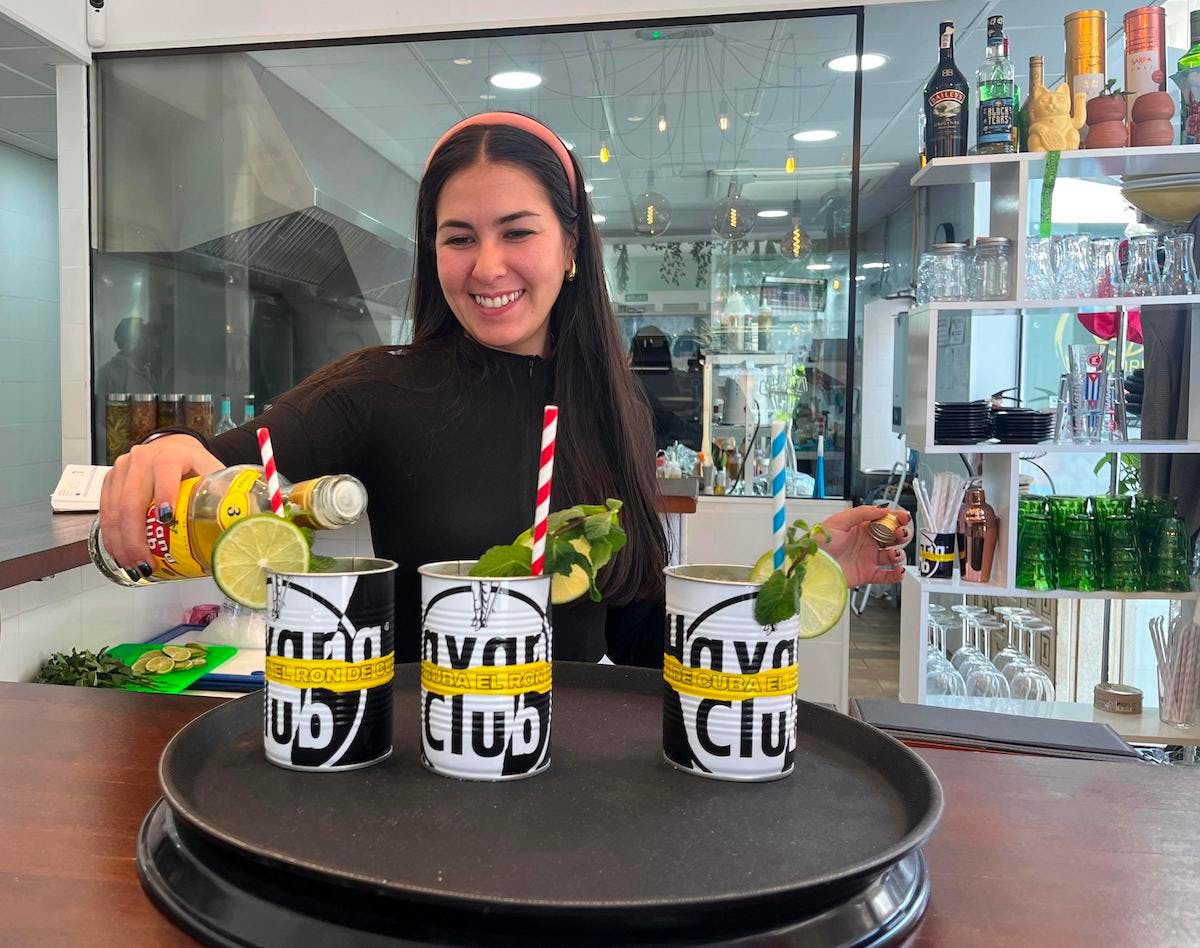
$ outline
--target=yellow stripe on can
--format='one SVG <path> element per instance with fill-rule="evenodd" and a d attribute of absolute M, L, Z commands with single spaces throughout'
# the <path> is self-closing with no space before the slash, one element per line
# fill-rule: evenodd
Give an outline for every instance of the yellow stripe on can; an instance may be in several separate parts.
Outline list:
<path fill-rule="evenodd" d="M 361 691 L 390 683 L 394 676 L 394 654 L 388 654 L 380 657 L 357 662 L 332 659 L 305 659 L 276 656 L 267 656 L 265 660 L 264 678 L 269 682 L 299 689 L 310 689 L 317 688 L 337 692 Z"/>
<path fill-rule="evenodd" d="M 779 697 L 791 695 L 796 691 L 798 680 L 798 667 L 794 665 L 748 674 L 727 673 L 707 668 L 694 668 L 685 666 L 672 656 L 664 654 L 663 679 L 670 687 L 679 693 L 707 699 L 726 701 L 739 701 L 761 697 Z"/>
<path fill-rule="evenodd" d="M 421 685 L 425 690 L 444 696 L 479 694 L 499 696 L 514 696 L 531 692 L 548 693 L 552 686 L 552 671 L 550 663 L 544 661 L 504 666 L 480 666 L 464 669 L 453 669 L 427 661 L 421 661 Z"/>

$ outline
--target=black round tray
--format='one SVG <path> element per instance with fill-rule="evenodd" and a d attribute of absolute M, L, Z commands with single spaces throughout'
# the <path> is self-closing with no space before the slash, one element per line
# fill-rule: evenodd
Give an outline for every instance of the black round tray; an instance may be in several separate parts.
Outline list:
<path fill-rule="evenodd" d="M 163 754 L 159 772 L 164 796 L 144 822 L 137 855 L 142 881 L 159 906 L 200 938 L 215 944 L 380 943 L 648 943 L 755 942 L 768 939 L 862 945 L 891 942 L 916 923 L 928 897 L 927 874 L 919 850 L 941 817 L 942 797 L 936 777 L 913 752 L 873 728 L 835 712 L 800 702 L 795 774 L 770 783 L 728 783 L 685 774 L 663 762 L 661 748 L 661 672 L 556 662 L 551 768 L 535 778 L 507 783 L 463 782 L 433 775 L 419 764 L 418 666 L 397 667 L 394 756 L 365 770 L 327 774 L 295 772 L 273 766 L 263 757 L 261 692 L 208 711 L 177 734 Z"/>

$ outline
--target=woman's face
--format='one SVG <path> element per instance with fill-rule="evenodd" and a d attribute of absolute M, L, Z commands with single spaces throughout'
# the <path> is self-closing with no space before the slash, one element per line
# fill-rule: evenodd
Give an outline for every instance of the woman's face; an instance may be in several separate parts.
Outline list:
<path fill-rule="evenodd" d="M 550 311 L 561 289 L 574 252 L 574 240 L 565 233 L 540 182 L 525 169 L 509 164 L 479 163 L 452 176 L 443 187 L 436 207 L 436 256 L 439 281 L 448 304 L 465 331 L 480 344 L 496 349 L 524 355 L 546 355 Z"/>

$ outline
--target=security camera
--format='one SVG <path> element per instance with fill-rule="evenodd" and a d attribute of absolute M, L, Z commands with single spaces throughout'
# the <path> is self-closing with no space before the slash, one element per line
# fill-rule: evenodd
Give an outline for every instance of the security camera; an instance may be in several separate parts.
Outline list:
<path fill-rule="evenodd" d="M 86 0 L 87 4 L 86 11 L 86 35 L 89 46 L 93 48 L 99 48 L 106 45 L 106 15 L 105 10 L 106 0 Z"/>

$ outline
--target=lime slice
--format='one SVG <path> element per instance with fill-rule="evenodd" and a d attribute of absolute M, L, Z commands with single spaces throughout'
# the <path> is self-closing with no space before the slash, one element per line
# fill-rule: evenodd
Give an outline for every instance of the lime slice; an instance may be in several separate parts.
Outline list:
<path fill-rule="evenodd" d="M 799 637 L 804 639 L 815 638 L 827 632 L 840 621 L 848 602 L 849 590 L 843 573 L 836 560 L 823 551 L 819 550 L 805 561 L 806 570 L 801 589 L 800 627 Z"/>
<path fill-rule="evenodd" d="M 145 653 L 135 660 L 131 668 L 134 674 L 144 674 L 147 670 L 147 665 L 152 658 L 162 655 L 160 651 L 154 651 Z"/>
<path fill-rule="evenodd" d="M 551 577 L 551 605 L 562 605 L 572 602 L 588 592 L 589 588 L 588 576 L 581 566 L 575 565 L 567 577 L 557 573 Z M 584 556 L 590 558 L 591 543 L 583 537 L 570 540 L 571 545 Z M 532 548 L 533 543 L 530 531 L 526 531 L 514 540 L 514 545 L 524 545 Z"/>
<path fill-rule="evenodd" d="M 175 662 L 170 658 L 164 655 L 157 654 L 146 663 L 146 670 L 155 674 L 164 674 L 172 671 L 175 667 Z"/>
<path fill-rule="evenodd" d="M 750 572 L 749 581 L 755 583 L 764 583 L 774 571 L 773 561 L 774 557 L 774 551 L 766 551 L 755 563 Z M 785 557 L 783 567 L 786 571 L 792 564 L 791 558 Z"/>
<path fill-rule="evenodd" d="M 254 609 L 265 609 L 267 594 L 267 571 L 303 573 L 308 571 L 310 563 L 310 548 L 304 533 L 290 521 L 272 514 L 259 514 L 236 522 L 221 535 L 214 547 L 212 562 L 214 579 L 223 593 L 236 603 Z"/>
<path fill-rule="evenodd" d="M 162 653 L 176 662 L 189 660 L 192 656 L 189 649 L 181 646 L 167 645 L 162 648 Z"/>

